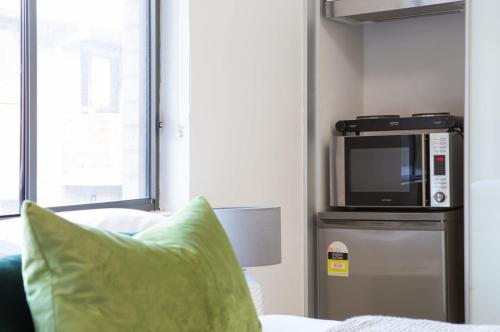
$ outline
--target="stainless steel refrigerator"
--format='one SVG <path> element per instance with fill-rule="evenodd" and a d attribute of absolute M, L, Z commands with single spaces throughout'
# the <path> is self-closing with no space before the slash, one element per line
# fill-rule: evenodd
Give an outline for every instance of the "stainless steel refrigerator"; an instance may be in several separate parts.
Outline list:
<path fill-rule="evenodd" d="M 443 212 L 374 212 L 340 211 L 319 213 L 318 226 L 317 268 L 318 276 L 318 318 L 340 320 L 359 315 L 385 315 L 455 322 L 464 322 L 463 282 L 463 209 Z"/>

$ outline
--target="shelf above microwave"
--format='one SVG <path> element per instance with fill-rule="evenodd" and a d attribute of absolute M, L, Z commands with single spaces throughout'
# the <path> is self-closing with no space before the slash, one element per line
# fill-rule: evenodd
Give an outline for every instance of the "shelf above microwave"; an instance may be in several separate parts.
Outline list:
<path fill-rule="evenodd" d="M 439 0 L 326 0 L 325 5 L 325 12 L 327 18 L 351 24 L 359 24 L 414 17 L 418 16 L 460 12 L 465 9 L 465 1 Z"/>

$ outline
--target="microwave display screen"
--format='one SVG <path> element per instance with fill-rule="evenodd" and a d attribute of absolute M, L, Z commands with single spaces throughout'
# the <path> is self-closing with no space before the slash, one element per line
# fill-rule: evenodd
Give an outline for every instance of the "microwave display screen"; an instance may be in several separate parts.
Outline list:
<path fill-rule="evenodd" d="M 350 190 L 353 192 L 410 192 L 410 182 L 412 173 L 410 159 L 410 147 L 391 147 L 389 148 L 354 148 L 350 150 Z"/>
<path fill-rule="evenodd" d="M 434 175 L 437 176 L 442 176 L 446 175 L 445 164 L 445 155 L 435 155 L 434 158 Z"/>

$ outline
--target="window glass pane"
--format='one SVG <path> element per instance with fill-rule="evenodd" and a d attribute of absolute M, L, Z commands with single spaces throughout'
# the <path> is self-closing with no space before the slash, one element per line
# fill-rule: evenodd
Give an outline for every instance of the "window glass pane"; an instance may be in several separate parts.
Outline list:
<path fill-rule="evenodd" d="M 20 4 L 19 0 L 2 0 L 0 3 L 0 151 L 1 155 L 0 164 L 0 215 L 17 214 L 19 207 L 20 139 L 20 28 Z"/>
<path fill-rule="evenodd" d="M 148 9 L 146 0 L 37 0 L 38 104 L 37 201 L 46 206 L 56 206 L 144 198 L 148 196 L 147 192 L 148 74 Z"/>

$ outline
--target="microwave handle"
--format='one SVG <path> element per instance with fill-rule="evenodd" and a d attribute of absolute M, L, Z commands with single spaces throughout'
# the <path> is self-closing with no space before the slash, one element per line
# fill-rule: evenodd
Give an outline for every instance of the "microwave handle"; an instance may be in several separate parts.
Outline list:
<path fill-rule="evenodd" d="M 427 164 L 427 158 L 428 152 L 427 150 L 426 139 L 428 139 L 428 135 L 426 134 L 422 134 L 421 137 L 421 144 L 422 158 L 421 162 L 422 162 L 421 168 L 422 172 L 422 205 L 423 207 L 427 206 L 427 187 L 428 183 Z"/>

